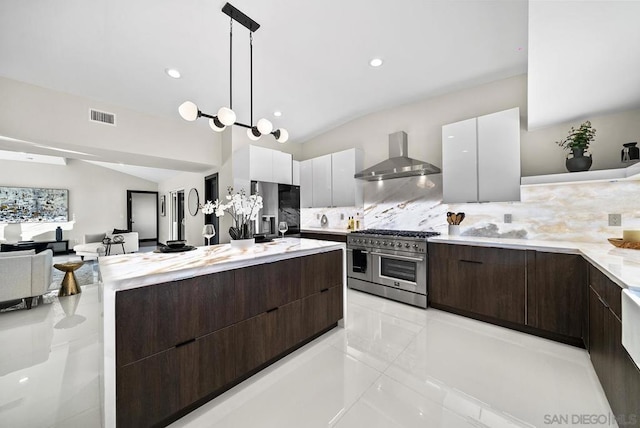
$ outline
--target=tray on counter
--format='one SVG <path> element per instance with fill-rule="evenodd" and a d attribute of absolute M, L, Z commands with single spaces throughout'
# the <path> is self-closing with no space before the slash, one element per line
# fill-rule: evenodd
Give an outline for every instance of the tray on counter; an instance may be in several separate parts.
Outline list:
<path fill-rule="evenodd" d="M 196 247 L 187 245 L 183 246 L 185 247 L 175 248 L 171 248 L 167 246 L 161 247 L 160 247 L 153 252 L 155 253 L 171 253 L 184 252 L 194 250 L 196 249 Z"/>

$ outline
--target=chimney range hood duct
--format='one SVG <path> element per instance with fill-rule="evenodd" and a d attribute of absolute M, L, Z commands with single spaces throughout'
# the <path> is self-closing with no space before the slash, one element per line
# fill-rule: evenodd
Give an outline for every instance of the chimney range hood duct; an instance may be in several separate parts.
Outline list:
<path fill-rule="evenodd" d="M 379 163 L 354 175 L 355 178 L 369 181 L 373 181 L 405 177 L 417 176 L 438 173 L 442 172 L 439 168 L 429 163 L 409 158 L 407 155 L 407 135 L 403 130 L 389 135 L 389 159 Z"/>

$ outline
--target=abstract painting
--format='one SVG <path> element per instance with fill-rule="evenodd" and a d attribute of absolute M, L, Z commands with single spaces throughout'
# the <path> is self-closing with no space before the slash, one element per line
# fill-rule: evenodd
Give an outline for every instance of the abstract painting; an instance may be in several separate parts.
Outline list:
<path fill-rule="evenodd" d="M 0 187 L 0 222 L 5 223 L 61 222 L 68 222 L 68 189 L 31 188 L 9 187 Z"/>

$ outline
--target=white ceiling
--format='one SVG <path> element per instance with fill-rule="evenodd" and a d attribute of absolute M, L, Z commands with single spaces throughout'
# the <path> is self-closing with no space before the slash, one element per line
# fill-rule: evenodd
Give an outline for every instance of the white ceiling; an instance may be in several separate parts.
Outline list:
<path fill-rule="evenodd" d="M 326 0 L 313 2 L 289 0 L 234 0 L 232 4 L 262 25 L 254 36 L 254 124 L 262 116 L 289 130 L 291 143 L 303 142 L 331 128 L 371 112 L 519 74 L 529 73 L 528 110 L 530 129 L 600 113 L 640 106 L 640 27 L 636 22 L 640 12 L 640 1 L 480 0 Z M 0 76 L 94 99 L 178 121 L 177 107 L 185 100 L 195 101 L 205 113 L 214 113 L 229 101 L 229 18 L 221 12 L 225 0 L 64 0 L 1 0 L 0 5 Z M 236 23 L 234 27 L 233 106 L 240 122 L 250 123 L 248 30 Z M 123 154 L 68 146 L 55 148 L 0 138 L 0 149 L 22 151 L 30 144 L 42 154 L 118 163 Z M 161 158 L 128 156 L 133 165 L 195 171 L 203 165 L 178 165 Z M 184 77 L 176 81 L 164 74 L 167 66 L 179 69 Z M 381 57 L 385 64 L 376 70 L 367 64 L 372 57 Z M 283 112 L 281 119 L 273 116 L 275 109 Z"/>
<path fill-rule="evenodd" d="M 309 138 L 366 113 L 466 87 L 527 72 L 527 0 L 422 0 L 366 1 L 235 0 L 231 3 L 262 25 L 254 34 L 254 124 L 263 115 L 289 131 L 292 142 L 304 142 Z M 229 17 L 221 12 L 224 0 L 68 0 L 61 2 L 46 0 L 1 0 L 0 13 L 0 76 L 96 99 L 161 116 L 177 118 L 177 107 L 185 100 L 195 101 L 205 113 L 214 113 L 229 101 Z M 248 30 L 236 23 L 234 27 L 233 106 L 240 122 L 250 123 Z M 169 66 L 179 69 L 184 77 L 175 81 L 163 72 Z M 381 57 L 385 64 L 376 70 L 367 64 L 372 57 Z M 283 112 L 281 119 L 273 116 L 275 109 Z"/>

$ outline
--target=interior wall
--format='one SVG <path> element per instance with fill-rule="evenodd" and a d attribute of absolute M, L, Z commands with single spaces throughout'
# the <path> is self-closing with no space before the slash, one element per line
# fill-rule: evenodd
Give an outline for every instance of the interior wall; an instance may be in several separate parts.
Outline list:
<path fill-rule="evenodd" d="M 69 220 L 75 219 L 73 230 L 63 230 L 63 239 L 69 239 L 69 247 L 82 242 L 84 234 L 93 233 L 109 232 L 116 228 L 127 229 L 127 190 L 137 190 L 156 191 L 158 187 L 155 183 L 82 161 L 70 159 L 67 165 L 56 165 L 0 160 L 0 170 L 2 174 L 0 186 L 64 188 L 69 190 Z M 34 237 L 34 240 L 55 240 L 55 232 L 51 231 Z"/>
<path fill-rule="evenodd" d="M 149 115 L 99 101 L 68 94 L 0 77 L 0 135 L 39 143 L 90 147 L 100 149 L 106 148 L 115 151 L 204 164 L 220 165 L 220 136 L 211 130 L 204 119 L 193 123 L 184 121 L 179 117 L 176 105 L 176 118 L 163 118 Z M 116 114 L 116 126 L 95 123 L 88 120 L 90 108 Z M 131 159 L 123 158 L 120 162 L 126 163 Z M 160 165 L 145 165 L 161 167 Z"/>
<path fill-rule="evenodd" d="M 302 144 L 302 160 L 355 147 L 364 150 L 364 168 L 369 167 L 388 158 L 388 134 L 402 130 L 408 133 L 408 156 L 442 166 L 441 127 L 446 124 L 519 106 L 521 117 L 521 170 L 523 176 L 567 172 L 564 165 L 566 152 L 554 142 L 565 137 L 571 126 L 578 126 L 582 121 L 563 124 L 530 132 L 526 130 L 527 122 L 527 75 L 521 75 L 374 113 L 354 120 L 311 139 Z M 620 154 L 623 143 L 640 140 L 640 110 L 632 110 L 619 113 L 588 118 L 597 132 L 595 143 L 591 147 L 593 158 L 592 170 L 621 167 Z"/>

